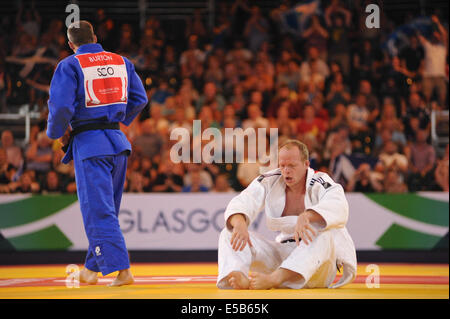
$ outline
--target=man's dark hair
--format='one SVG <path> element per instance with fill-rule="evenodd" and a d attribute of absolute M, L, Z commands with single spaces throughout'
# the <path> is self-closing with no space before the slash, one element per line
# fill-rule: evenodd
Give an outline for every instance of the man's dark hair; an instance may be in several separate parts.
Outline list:
<path fill-rule="evenodd" d="M 92 24 L 85 20 L 80 20 L 82 21 L 72 23 L 68 28 L 67 33 L 69 41 L 78 47 L 84 44 L 94 43 L 95 37 Z"/>

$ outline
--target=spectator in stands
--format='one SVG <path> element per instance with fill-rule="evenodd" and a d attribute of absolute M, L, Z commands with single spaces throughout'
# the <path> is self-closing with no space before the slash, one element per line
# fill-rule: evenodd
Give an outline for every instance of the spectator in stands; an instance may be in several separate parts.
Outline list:
<path fill-rule="evenodd" d="M 336 105 L 340 103 L 347 104 L 350 102 L 351 98 L 350 88 L 344 83 L 344 79 L 342 73 L 338 72 L 333 74 L 330 85 L 329 90 L 326 96 L 326 102 L 329 109 L 333 109 Z"/>
<path fill-rule="evenodd" d="M 431 17 L 434 29 L 431 40 L 428 40 L 420 34 L 418 34 L 419 41 L 424 49 L 424 60 L 423 81 L 422 83 L 424 96 L 427 103 L 431 101 L 434 89 L 437 89 L 437 100 L 440 106 L 444 108 L 447 95 L 448 79 L 447 81 L 448 76 L 446 73 L 448 46 L 448 32 L 442 25 L 439 19 L 435 14 Z"/>
<path fill-rule="evenodd" d="M 399 118 L 397 118 L 396 113 L 395 107 L 392 103 L 387 100 L 385 104 L 383 105 L 383 109 L 381 114 L 381 118 L 376 123 L 377 132 L 376 137 L 375 146 L 379 146 L 381 143 L 381 135 L 383 131 L 388 130 L 390 133 L 392 140 L 402 146 L 406 146 L 407 142 L 405 134 L 402 132 L 404 131 L 403 124 Z"/>
<path fill-rule="evenodd" d="M 243 35 L 247 38 L 248 48 L 255 54 L 261 47 L 262 43 L 269 40 L 269 24 L 267 20 L 262 16 L 259 6 L 251 6 L 251 15 L 245 26 Z"/>
<path fill-rule="evenodd" d="M 378 157 L 380 162 L 383 166 L 385 171 L 393 169 L 403 174 L 407 173 L 409 166 L 408 160 L 405 155 L 398 152 L 398 146 L 394 141 L 390 140 L 385 143 L 383 149 Z"/>
<path fill-rule="evenodd" d="M 53 153 L 52 146 L 52 142 L 50 138 L 48 138 L 45 132 L 39 132 L 37 136 L 37 140 L 32 142 L 31 143 L 26 152 L 27 165 L 26 165 L 28 170 L 32 170 L 36 171 L 38 181 L 41 182 L 45 179 L 45 176 L 52 166 Z"/>
<path fill-rule="evenodd" d="M 389 193 L 404 193 L 408 192 L 408 188 L 406 184 L 405 184 L 401 175 L 395 169 L 391 169 L 386 172 L 384 180 L 384 192 Z"/>
<path fill-rule="evenodd" d="M 213 82 L 209 82 L 204 85 L 204 87 L 203 94 L 198 97 L 196 104 L 196 109 L 197 113 L 201 111 L 202 107 L 206 105 L 212 106 L 217 110 L 222 111 L 224 106 L 226 105 L 226 101 L 223 96 L 219 93 L 217 91 L 217 87 Z"/>
<path fill-rule="evenodd" d="M 206 56 L 204 52 L 199 48 L 199 40 L 197 35 L 190 35 L 188 39 L 188 49 L 182 52 L 180 58 L 181 75 L 184 79 L 184 77 L 188 77 L 195 72 L 195 68 L 199 67 L 204 63 Z"/>
<path fill-rule="evenodd" d="M 190 184 L 183 187 L 182 192 L 208 192 L 208 188 L 202 184 L 201 183 L 200 171 L 191 171 L 190 176 Z"/>
<path fill-rule="evenodd" d="M 449 191 L 449 144 L 447 144 L 445 151 L 445 153 L 443 157 L 437 161 L 436 170 L 435 168 L 434 174 L 435 180 L 440 189 L 441 190 L 447 192 Z"/>
<path fill-rule="evenodd" d="M 425 129 L 419 129 L 417 132 L 416 139 L 406 151 L 406 156 L 408 157 L 410 173 L 408 183 L 410 190 L 413 191 L 428 190 L 434 179 L 433 168 L 434 170 L 436 157 L 434 148 L 427 142 L 428 136 L 428 131 Z"/>
<path fill-rule="evenodd" d="M 318 50 L 318 54 L 325 62 L 327 59 L 327 43 L 329 36 L 328 32 L 322 25 L 318 15 L 313 15 L 311 18 L 311 23 L 309 27 L 302 34 L 303 39 L 305 39 L 305 46 L 306 52 L 314 47 Z"/>
<path fill-rule="evenodd" d="M 255 128 L 253 129 L 262 128 L 269 128 L 269 122 L 267 118 L 263 117 L 263 113 L 261 109 L 258 105 L 252 103 L 248 107 L 248 119 L 244 120 L 242 124 L 242 128 L 245 130 L 248 128 Z"/>
<path fill-rule="evenodd" d="M 324 17 L 329 33 L 329 51 L 333 52 L 332 59 L 340 64 L 344 75 L 348 75 L 350 71 L 351 61 L 351 39 L 350 34 L 351 20 L 352 16 L 351 12 L 339 4 L 339 1 L 332 1 L 332 3 L 326 8 Z"/>
<path fill-rule="evenodd" d="M 214 187 L 211 191 L 211 192 L 218 193 L 229 193 L 234 191 L 231 187 L 229 182 L 228 179 L 228 175 L 223 173 L 218 175 L 217 174 L 215 182 Z"/>
<path fill-rule="evenodd" d="M 355 172 L 354 176 L 350 180 L 346 187 L 346 192 L 359 192 L 368 193 L 379 192 L 383 190 L 383 185 L 379 184 L 376 180 L 371 177 L 371 166 L 367 163 L 362 163 Z"/>
<path fill-rule="evenodd" d="M 303 118 L 298 119 L 297 124 L 297 132 L 300 136 L 299 140 L 303 139 L 300 137 L 307 135 L 313 136 L 317 143 L 321 144 L 325 139 L 327 128 L 326 122 L 322 119 L 316 116 L 316 111 L 313 105 L 309 104 L 304 107 Z"/>
<path fill-rule="evenodd" d="M 329 130 L 333 130 L 341 126 L 348 126 L 347 114 L 347 110 L 345 104 L 343 103 L 337 103 L 332 110 L 332 115 L 329 122 Z"/>
<path fill-rule="evenodd" d="M 420 71 L 424 57 L 424 52 L 423 48 L 419 44 L 418 39 L 416 35 L 410 35 L 408 46 L 403 49 L 400 53 L 399 58 L 400 56 L 400 62 L 401 66 L 407 69 L 409 73 L 413 74 L 413 79 L 417 81 L 420 77 Z"/>
<path fill-rule="evenodd" d="M 350 131 L 348 126 L 344 124 L 344 125 L 340 124 L 332 131 L 331 131 L 327 138 L 324 151 L 323 152 L 324 158 L 327 160 L 332 160 L 336 158 L 342 154 L 351 155 L 352 151 L 352 145 L 349 136 Z"/>
<path fill-rule="evenodd" d="M 20 168 L 23 164 L 24 161 L 21 148 L 15 144 L 14 138 L 13 134 L 11 130 L 4 130 L 1 135 L 1 145 L 3 149 L 5 149 L 7 155 L 7 159 L 8 163 L 13 165 L 16 169 Z"/>
<path fill-rule="evenodd" d="M 405 127 L 405 133 L 406 137 L 410 140 L 415 140 L 417 129 L 429 129 L 431 124 L 429 112 L 426 106 L 421 97 L 418 93 L 411 93 L 408 100 L 408 104 L 405 115 L 403 117 L 403 123 Z"/>
<path fill-rule="evenodd" d="M 34 176 L 34 172 L 32 171 L 26 170 L 20 177 L 19 181 L 10 183 L 9 186 L 11 193 L 38 193 L 40 189 L 40 185 L 37 181 L 36 183 Z"/>
<path fill-rule="evenodd" d="M 172 169 L 176 166 L 168 159 L 165 161 L 161 161 L 158 169 L 158 173 L 154 182 L 152 189 L 153 192 L 181 192 L 183 187 L 183 176 L 178 172 Z"/>
<path fill-rule="evenodd" d="M 144 192 L 144 178 L 141 173 L 142 172 L 136 171 L 130 171 L 128 175 L 127 180 L 128 178 L 126 191 L 128 192 L 135 193 L 140 193 Z"/>
<path fill-rule="evenodd" d="M 347 118 L 352 134 L 357 134 L 362 131 L 369 131 L 369 121 L 370 113 L 367 107 L 367 101 L 365 95 L 359 93 L 356 97 L 355 102 L 349 105 L 347 109 Z"/>
<path fill-rule="evenodd" d="M 50 193 L 65 193 L 66 189 L 60 180 L 60 178 L 57 172 L 52 170 L 50 170 L 46 175 L 45 183 L 43 185 L 41 189 L 41 193 L 47 194 Z"/>
<path fill-rule="evenodd" d="M 11 171 L 15 168 L 12 166 L 13 165 L 8 163 L 7 158 L 6 150 L 4 148 L 0 148 L 0 193 L 9 193 L 9 189 L 8 185 L 12 180 Z"/>
<path fill-rule="evenodd" d="M 316 73 L 322 77 L 320 78 L 326 79 L 330 75 L 330 71 L 328 66 L 326 62 L 320 57 L 319 49 L 315 46 L 311 46 L 308 50 L 308 60 L 301 63 L 300 69 L 301 79 L 301 83 L 307 84 L 314 79 L 313 76 Z"/>
<path fill-rule="evenodd" d="M 198 37 L 200 42 L 204 40 L 207 35 L 207 31 L 205 26 L 203 20 L 201 9 L 195 9 L 192 18 L 188 19 L 187 18 L 185 33 L 187 38 L 192 35 L 194 35 Z"/>
<path fill-rule="evenodd" d="M 161 154 L 162 149 L 163 145 L 163 141 L 160 135 L 156 131 L 155 122 L 153 118 L 148 119 L 141 123 L 141 134 L 135 138 L 134 143 L 134 148 L 135 152 L 142 155 L 146 157 L 153 158 Z"/>

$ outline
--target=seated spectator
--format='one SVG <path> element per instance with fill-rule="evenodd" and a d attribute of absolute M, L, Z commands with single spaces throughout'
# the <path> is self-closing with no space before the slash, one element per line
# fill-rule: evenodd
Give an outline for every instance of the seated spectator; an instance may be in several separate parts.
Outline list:
<path fill-rule="evenodd" d="M 47 173 L 45 181 L 42 188 L 41 189 L 41 193 L 47 194 L 50 193 L 64 193 L 66 190 L 63 184 L 61 183 L 59 175 L 54 171 L 52 170 Z"/>
<path fill-rule="evenodd" d="M 6 152 L 7 158 L 7 162 L 13 165 L 16 169 L 20 168 L 23 164 L 24 161 L 21 148 L 19 146 L 15 145 L 13 133 L 9 130 L 4 130 L 1 135 L 1 146 Z"/>
<path fill-rule="evenodd" d="M 16 170 L 15 169 L 13 165 L 9 163 L 8 164 L 6 151 L 4 148 L 0 148 L 0 193 L 9 193 L 9 189 L 8 184 L 13 181 L 12 180 L 12 175 L 11 173 Z"/>
<path fill-rule="evenodd" d="M 182 191 L 183 185 L 183 177 L 176 172 L 173 171 L 174 164 L 169 160 L 161 162 L 158 169 L 158 173 L 155 179 L 152 189 L 153 192 L 178 192 Z"/>
<path fill-rule="evenodd" d="M 338 72 L 339 73 L 334 74 L 332 81 L 330 84 L 330 88 L 328 93 L 326 96 L 326 102 L 329 108 L 330 109 L 334 108 L 337 104 L 343 103 L 341 104 L 346 104 L 350 102 L 351 98 L 350 90 L 344 82 L 342 73 Z"/>
<path fill-rule="evenodd" d="M 215 84 L 213 82 L 209 82 L 204 85 L 204 89 L 203 93 L 198 99 L 196 103 L 196 109 L 197 113 L 200 112 L 203 106 L 208 105 L 214 106 L 214 108 L 220 111 L 222 111 L 224 106 L 226 105 L 226 101 L 222 95 L 217 92 L 217 88 Z"/>
<path fill-rule="evenodd" d="M 376 95 L 373 94 L 372 89 L 372 84 L 367 80 L 361 80 L 360 82 L 359 89 L 359 93 L 365 96 L 366 100 L 366 105 L 368 110 L 370 114 L 369 115 L 368 121 L 369 123 L 373 123 L 378 117 L 380 113 L 380 103 Z"/>
<path fill-rule="evenodd" d="M 308 49 L 308 60 L 304 61 L 300 66 L 301 82 L 306 84 L 312 81 L 314 73 L 316 73 L 321 76 L 322 79 L 327 79 L 330 74 L 329 68 L 326 62 L 320 57 L 319 50 L 314 46 Z"/>
<path fill-rule="evenodd" d="M 447 192 L 449 191 L 449 144 L 447 144 L 444 156 L 440 159 L 437 162 L 436 168 L 434 173 L 435 179 L 436 182 L 440 189 L 441 190 Z"/>
<path fill-rule="evenodd" d="M 410 191 L 418 191 L 429 190 L 430 185 L 432 185 L 434 178 L 433 170 L 435 166 L 436 155 L 433 146 L 427 143 L 428 135 L 427 130 L 419 129 L 417 133 L 416 139 L 409 148 L 406 148 L 406 152 L 409 162 L 409 169 L 410 173 L 408 183 Z"/>
<path fill-rule="evenodd" d="M 408 160 L 406 156 L 398 152 L 398 146 L 394 141 L 390 140 L 385 143 L 383 149 L 379 155 L 379 161 L 383 166 L 385 170 L 394 169 L 401 173 L 406 174 L 408 170 Z"/>
<path fill-rule="evenodd" d="M 391 169 L 386 172 L 384 179 L 384 192 L 387 193 L 404 193 L 408 192 L 408 188 L 407 186 L 403 181 L 403 179 L 401 175 L 398 171 L 394 169 Z"/>
<path fill-rule="evenodd" d="M 369 117 L 370 113 L 366 105 L 366 97 L 362 94 L 358 94 L 356 98 L 355 103 L 349 105 L 347 109 L 347 118 L 352 134 L 356 134 L 362 131 L 369 131 Z"/>
<path fill-rule="evenodd" d="M 347 114 L 347 110 L 345 104 L 341 103 L 337 103 L 334 107 L 331 118 L 328 125 L 329 125 L 329 130 L 333 130 L 341 126 L 348 126 Z"/>
<path fill-rule="evenodd" d="M 380 120 L 376 122 L 377 134 L 376 133 L 375 147 L 380 146 L 381 139 L 381 135 L 384 131 L 389 130 L 392 140 L 402 146 L 406 146 L 407 141 L 404 133 L 403 132 L 404 130 L 402 121 L 396 116 L 395 110 L 395 106 L 389 103 L 383 106 L 383 109 Z"/>
<path fill-rule="evenodd" d="M 279 86 L 266 111 L 266 114 L 267 118 L 272 118 L 276 117 L 277 113 L 277 111 L 280 107 L 283 102 L 287 102 L 290 101 L 290 90 L 288 86 L 286 85 L 283 85 Z"/>
<path fill-rule="evenodd" d="M 234 192 L 234 190 L 232 189 L 228 180 L 228 175 L 223 173 L 218 175 L 217 174 L 215 182 L 214 187 L 211 191 L 217 193 L 227 193 Z"/>
<path fill-rule="evenodd" d="M 181 54 L 179 63 L 180 63 L 182 77 L 189 77 L 195 70 L 195 68 L 203 64 L 205 60 L 205 54 L 198 46 L 198 35 L 190 35 L 188 39 L 188 46 L 187 50 L 183 51 Z"/>
<path fill-rule="evenodd" d="M 128 176 L 127 186 L 126 191 L 132 193 L 140 193 L 144 192 L 144 178 L 140 171 L 131 171 Z"/>
<path fill-rule="evenodd" d="M 39 183 L 35 181 L 34 176 L 34 172 L 28 170 L 23 173 L 20 177 L 18 182 L 14 182 L 9 185 L 9 190 L 10 188 L 11 193 L 38 193 L 40 189 L 40 187 Z"/>
<path fill-rule="evenodd" d="M 363 162 L 358 168 L 353 176 L 350 180 L 346 187 L 346 192 L 362 192 L 366 193 L 379 192 L 383 190 L 383 185 L 379 184 L 375 179 L 371 177 L 371 169 L 369 164 Z"/>
<path fill-rule="evenodd" d="M 187 185 L 183 187 L 182 192 L 208 192 L 208 188 L 205 185 L 201 184 L 201 179 L 200 172 L 198 171 L 192 171 L 190 174 L 190 185 Z"/>
<path fill-rule="evenodd" d="M 315 110 L 313 106 L 309 104 L 305 106 L 303 114 L 303 118 L 300 118 L 297 122 L 297 134 L 306 135 L 310 135 L 314 137 L 316 141 L 320 143 L 325 140 L 325 138 L 327 127 L 327 123 L 322 119 L 316 116 Z"/>
<path fill-rule="evenodd" d="M 328 136 L 323 153 L 324 158 L 327 160 L 332 160 L 342 154 L 351 155 L 352 151 L 352 146 L 351 142 L 349 138 L 349 130 L 348 126 L 344 125 L 340 125 L 333 130 Z"/>
<path fill-rule="evenodd" d="M 188 186 L 191 185 L 191 177 L 193 172 L 198 172 L 200 176 L 200 184 L 204 185 L 207 189 L 211 189 L 213 186 L 213 179 L 210 172 L 201 165 L 195 163 L 191 163 L 187 165 L 187 173 L 184 175 L 183 180 L 184 186 Z"/>
<path fill-rule="evenodd" d="M 162 149 L 163 145 L 163 141 L 160 135 L 156 132 L 154 119 L 148 119 L 141 123 L 141 135 L 137 136 L 134 141 L 134 150 L 139 154 L 146 157 L 153 158 L 161 154 Z"/>
<path fill-rule="evenodd" d="M 36 141 L 31 143 L 26 152 L 27 164 L 27 170 L 32 170 L 36 171 L 37 175 L 38 181 L 43 181 L 47 172 L 51 169 L 52 165 L 53 152 L 52 147 L 52 139 L 48 138 L 45 132 L 40 132 L 37 136 Z"/>
<path fill-rule="evenodd" d="M 269 122 L 265 117 L 264 119 L 262 111 L 258 105 L 254 104 L 250 104 L 248 107 L 248 119 L 244 120 L 242 124 L 242 128 L 245 130 L 248 128 L 269 128 Z"/>

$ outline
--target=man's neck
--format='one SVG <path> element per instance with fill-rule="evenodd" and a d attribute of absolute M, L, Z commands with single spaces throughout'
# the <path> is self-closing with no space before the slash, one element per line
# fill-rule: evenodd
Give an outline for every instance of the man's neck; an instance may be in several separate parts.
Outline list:
<path fill-rule="evenodd" d="M 306 191 L 306 175 L 305 178 L 300 181 L 300 182 L 295 185 L 289 186 L 287 186 L 287 191 L 289 191 L 293 193 L 302 194 L 304 194 Z"/>

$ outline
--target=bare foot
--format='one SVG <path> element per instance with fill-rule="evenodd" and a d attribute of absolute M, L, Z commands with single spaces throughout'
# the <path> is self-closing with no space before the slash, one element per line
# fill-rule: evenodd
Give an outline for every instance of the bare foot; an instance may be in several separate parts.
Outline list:
<path fill-rule="evenodd" d="M 79 270 L 78 278 L 80 283 L 85 283 L 90 285 L 94 285 L 97 284 L 98 280 L 97 276 L 97 272 L 92 271 L 86 268 L 83 268 L 80 272 Z"/>
<path fill-rule="evenodd" d="M 228 282 L 233 289 L 248 289 L 249 287 L 249 280 L 242 272 L 238 271 L 234 271 L 229 274 L 228 278 Z"/>
<path fill-rule="evenodd" d="M 124 270 L 120 270 L 118 275 L 112 283 L 107 286 L 112 287 L 117 287 L 125 285 L 129 285 L 134 283 L 134 279 L 129 268 Z"/>
<path fill-rule="evenodd" d="M 271 277 L 270 274 L 266 274 L 255 272 L 250 275 L 250 284 L 249 288 L 255 290 L 270 289 L 275 287 L 276 286 Z"/>

